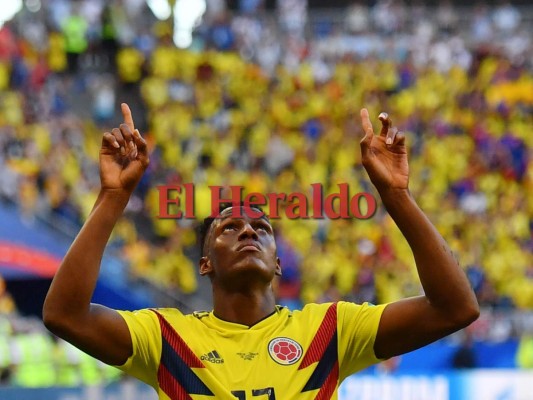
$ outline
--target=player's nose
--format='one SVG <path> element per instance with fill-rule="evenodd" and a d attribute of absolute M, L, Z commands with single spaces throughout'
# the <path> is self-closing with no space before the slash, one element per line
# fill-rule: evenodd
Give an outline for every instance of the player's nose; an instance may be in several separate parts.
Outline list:
<path fill-rule="evenodd" d="M 238 240 L 243 240 L 251 238 L 255 240 L 258 240 L 258 235 L 254 228 L 252 227 L 250 223 L 246 222 L 243 226 L 239 234 Z"/>

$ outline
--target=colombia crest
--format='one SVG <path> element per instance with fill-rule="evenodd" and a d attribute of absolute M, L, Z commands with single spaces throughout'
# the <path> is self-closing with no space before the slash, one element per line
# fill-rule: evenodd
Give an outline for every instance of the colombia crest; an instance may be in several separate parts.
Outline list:
<path fill-rule="evenodd" d="M 279 364 L 284 365 L 291 365 L 295 363 L 302 358 L 303 351 L 301 345 L 297 342 L 289 338 L 283 337 L 279 337 L 273 339 L 269 342 L 268 347 L 269 354 L 273 360 Z"/>

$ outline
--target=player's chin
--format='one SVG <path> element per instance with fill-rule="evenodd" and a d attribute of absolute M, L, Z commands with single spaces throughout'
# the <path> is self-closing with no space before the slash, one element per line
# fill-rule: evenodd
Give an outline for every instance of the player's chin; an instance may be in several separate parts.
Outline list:
<path fill-rule="evenodd" d="M 240 251 L 235 253 L 234 257 L 235 261 L 246 260 L 255 260 L 262 261 L 264 258 L 264 253 L 260 251 Z"/>
<path fill-rule="evenodd" d="M 234 266 L 239 267 L 262 268 L 264 268 L 265 264 L 265 262 L 261 257 L 256 254 L 250 253 L 246 253 L 248 254 L 243 254 L 236 258 L 234 265 Z"/>
<path fill-rule="evenodd" d="M 256 256 L 252 254 L 247 255 L 239 258 L 233 265 L 233 269 L 237 271 L 246 271 L 254 273 L 254 272 L 259 273 L 268 271 L 272 269 L 264 259 L 260 257 Z"/>

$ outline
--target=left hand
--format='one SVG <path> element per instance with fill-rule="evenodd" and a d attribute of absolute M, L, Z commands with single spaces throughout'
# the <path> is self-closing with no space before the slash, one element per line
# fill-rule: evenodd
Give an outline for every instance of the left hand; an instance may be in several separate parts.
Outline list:
<path fill-rule="evenodd" d="M 390 190 L 408 190 L 409 172 L 407 152 L 405 145 L 405 135 L 398 131 L 397 127 L 391 127 L 392 123 L 386 113 L 381 113 L 379 117 L 382 123 L 382 128 L 379 136 L 375 136 L 367 109 L 363 108 L 361 112 L 362 124 L 365 134 L 364 138 L 360 141 L 362 156 L 362 163 L 366 170 L 372 182 L 380 193 Z"/>

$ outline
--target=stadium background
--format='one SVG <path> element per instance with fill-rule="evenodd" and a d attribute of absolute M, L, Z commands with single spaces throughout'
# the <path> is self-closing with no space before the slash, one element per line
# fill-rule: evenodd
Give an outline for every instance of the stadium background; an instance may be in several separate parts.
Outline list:
<path fill-rule="evenodd" d="M 480 319 L 466 330 L 348 379 L 340 394 L 342 399 L 533 399 L 533 242 L 532 149 L 533 103 L 533 8 L 525 2 L 405 2 L 382 0 L 365 2 L 293 0 L 276 1 L 240 0 L 177 1 L 174 15 L 167 1 L 105 1 L 25 0 L 2 5 L 0 47 L 0 399 L 75 399 L 152 398 L 149 391 L 46 333 L 40 320 L 42 302 L 54 271 L 92 205 L 98 189 L 97 156 L 101 133 L 120 122 L 119 103 L 130 103 L 137 125 L 149 140 L 152 163 L 116 229 L 104 261 L 94 300 L 123 310 L 149 306 L 177 306 L 186 311 L 211 308 L 208 284 L 197 277 L 196 221 L 158 219 L 157 185 L 195 182 L 197 216 L 206 215 L 209 198 L 208 185 L 242 185 L 251 193 L 308 191 L 310 183 L 321 182 L 333 193 L 337 183 L 350 182 L 352 193 L 372 190 L 359 162 L 358 110 L 366 105 L 374 116 L 385 109 L 408 135 L 412 192 L 453 248 L 466 271 L 483 309 Z M 421 292 L 409 250 L 381 206 L 372 220 L 281 220 L 275 225 L 285 272 L 276 289 L 280 303 L 296 309 L 304 302 L 339 300 L 385 302 Z"/>

